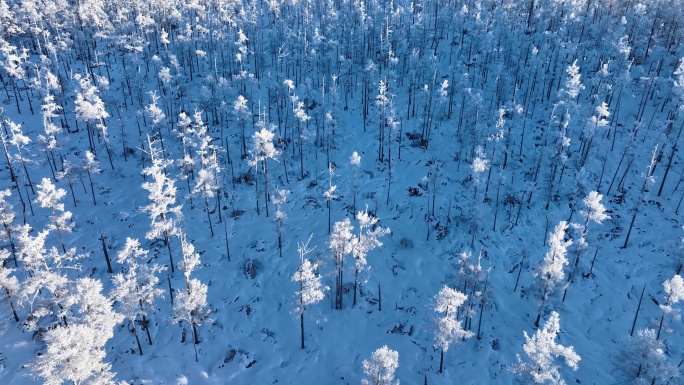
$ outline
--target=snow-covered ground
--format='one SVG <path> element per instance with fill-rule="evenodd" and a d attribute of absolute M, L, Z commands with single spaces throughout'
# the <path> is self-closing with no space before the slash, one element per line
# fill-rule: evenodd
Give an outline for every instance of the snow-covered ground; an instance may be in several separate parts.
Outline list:
<path fill-rule="evenodd" d="M 142 356 L 127 321 L 119 323 L 104 350 L 117 380 L 135 384 L 358 384 L 364 376 L 362 362 L 384 344 L 400 353 L 396 378 L 405 384 L 508 384 L 517 381 L 511 369 L 523 353 L 524 333 L 534 334 L 540 298 L 533 273 L 550 247 L 544 242 L 561 220 L 584 225 L 582 200 L 592 189 L 601 192 L 610 220 L 588 224 L 585 247 L 563 303 L 563 289 L 551 296 L 540 319 L 543 325 L 554 309 L 560 316 L 559 344 L 572 347 L 581 358 L 577 372 L 560 365 L 566 383 L 622 384 L 618 353 L 627 341 L 641 292 L 646 287 L 635 329 L 658 328 L 664 281 L 673 277 L 682 258 L 681 155 L 671 148 L 680 141 L 676 68 L 681 49 L 678 42 L 667 52 L 664 39 L 634 39 L 634 64 L 625 81 L 614 28 L 601 38 L 597 26 L 576 51 L 554 48 L 552 39 L 577 44 L 576 28 L 589 26 L 595 8 L 545 37 L 541 31 L 513 33 L 518 40 L 506 36 L 498 2 L 484 2 L 481 11 L 483 19 L 500 21 L 474 42 L 477 54 L 442 41 L 435 61 L 421 53 L 416 71 L 436 92 L 417 91 L 411 97 L 417 112 L 408 118 L 409 75 L 396 68 L 373 73 L 353 65 L 357 86 L 343 110 L 343 87 L 333 110 L 331 90 L 312 87 L 307 109 L 310 135 L 302 147 L 305 177 L 300 179 L 300 160 L 296 141 L 289 142 L 276 160 L 267 160 L 270 187 L 292 191 L 285 203 L 281 258 L 273 202 L 266 217 L 262 179 L 240 154 L 241 130 L 232 104 L 241 93 L 248 99 L 247 148 L 251 147 L 255 121 L 262 119 L 273 82 L 296 77 L 272 65 L 262 30 L 250 27 L 249 58 L 259 49 L 264 59 L 259 80 L 228 79 L 223 91 L 213 92 L 223 114 L 219 125 L 207 117 L 221 167 L 221 222 L 214 197 L 208 201 L 215 236 L 211 237 L 203 198 L 195 195 L 191 209 L 186 181 L 175 180 L 183 215 L 179 224 L 201 256 L 201 266 L 191 274 L 207 286 L 212 321 L 198 327 L 197 362 L 189 323 L 173 324 L 168 282 L 178 292 L 186 289 L 182 270 L 158 274 L 165 296 L 156 301 L 156 311 L 149 315 L 152 347 L 141 329 Z M 138 54 L 115 53 L 106 70 L 95 66 L 92 72 L 110 80 L 99 92 L 111 117 L 106 119 L 113 165 L 111 169 L 102 137 L 94 137 L 101 173 L 92 176 L 97 204 L 93 203 L 87 174 L 70 189 L 64 178 L 55 185 L 68 191 L 62 203 L 73 213 L 74 230 L 63 239 L 80 254 L 79 269 L 58 269 L 71 279 L 90 277 L 102 281 L 105 295 L 113 289 L 99 238 L 102 233 L 116 274 L 128 268 L 115 259 L 129 236 L 151 251 L 149 263 L 169 264 L 164 242 L 145 240 L 151 220 L 142 208 L 150 203 L 141 171 L 151 163 L 140 147 L 140 136 L 163 134 L 166 158 L 176 160 L 183 152 L 177 135 L 179 110 L 202 109 L 203 84 L 216 84 L 214 62 L 223 52 L 197 55 L 202 67 L 191 76 L 183 65 L 171 71 L 186 93 L 182 98 L 160 97 L 166 118 L 153 128 L 148 91 L 160 91 L 159 69 L 171 65 L 170 52 L 181 57 L 188 47 L 174 30 L 172 42 L 159 51 L 154 43 Z M 440 350 L 434 346 L 437 314 L 433 298 L 444 285 L 460 290 L 458 261 L 462 252 L 472 252 L 472 261 L 487 271 L 487 298 L 483 309 L 476 305 L 470 329 L 476 334 L 482 311 L 480 335 L 450 347 L 444 356 L 444 373 L 439 373 Z M 349 217 L 357 235 L 358 223 L 351 208 L 355 183 L 357 212 L 367 207 L 390 232 L 368 256 L 369 270 L 361 275 L 357 304 L 353 307 L 354 260 L 348 255 L 344 267 L 343 309 L 334 310 L 335 268 L 328 245 L 328 207 L 324 192 L 336 185 L 330 212 L 331 224 Z M 30 312 L 28 301 L 16 307 L 22 322 L 15 322 L 8 301 L 0 305 L 0 384 L 42 384 L 46 380 L 32 377 L 27 365 L 45 350 L 45 342 L 21 325 Z M 39 108 L 41 89 L 29 89 L 35 114 L 24 95 L 19 115 L 11 90 L 4 97 L 1 117 L 19 123 L 31 142 L 22 149 L 33 186 L 52 175 L 38 136 L 45 135 Z M 298 283 L 291 279 L 301 263 L 296 247 L 311 237 L 309 258 L 321 263 L 322 284 L 331 287 L 322 301 L 306 309 L 305 349 L 300 349 L 300 319 L 295 311 Z M 8 200 L 18 214 L 13 225 L 30 224 L 34 235 L 50 223 L 50 210 L 39 207 L 20 162 L 13 161 L 23 196 L 34 202 L 24 215 L 5 157 L 1 157 L 0 190 L 13 189 Z M 385 114 L 375 103 L 379 80 L 387 78 L 398 124 L 386 142 L 382 162 L 378 160 L 378 127 Z M 79 84 L 68 76 L 86 73 L 81 58 L 63 52 L 71 72 L 63 71 L 66 119 L 75 130 L 74 101 Z M 56 135 L 64 158 L 79 163 L 89 146 L 83 120 L 78 131 Z M 568 156 L 549 187 L 561 111 L 567 111 L 569 146 L 561 151 Z M 676 366 L 682 358 L 682 324 L 676 320 L 664 336 L 667 358 Z M 317 120 L 329 111 L 336 120 L 332 146 L 314 144 Z M 493 48 L 497 40 L 530 48 L 529 60 L 507 59 Z M 576 99 L 565 96 L 572 85 L 566 67 L 578 64 L 584 88 Z M 424 103 L 431 103 L 432 124 L 428 146 L 417 145 L 422 128 Z M 362 80 L 370 72 L 371 101 L 366 130 L 363 121 Z M 445 118 L 449 95 L 437 100 L 442 79 L 456 87 L 451 118 Z M 593 125 L 597 128 L 583 169 L 578 170 L 583 146 L 580 137 Z M 607 128 L 590 121 L 601 99 L 608 100 Z M 647 7 L 643 21 L 627 11 L 626 27 L 652 24 L 653 12 Z M 572 237 L 565 277 L 573 270 L 578 229 L 571 229 L 566 236 Z M 302 73 L 313 85 L 332 80 L 322 64 L 316 73 Z M 287 130 L 297 130 L 293 107 L 284 93 Z M 271 24 L 267 4 L 258 4 L 260 29 Z M 238 48 L 238 28 L 231 28 L 225 55 Z M 171 247 L 176 262 L 181 261 L 181 240 L 172 236 Z M 140 81 L 142 104 L 129 91 L 126 83 Z M 355 150 L 361 157 L 356 184 L 350 157 Z M 135 56 L 140 65 L 138 74 L 122 67 L 123 56 L 129 66 Z M 674 157 L 662 194 L 657 193 L 672 153 Z M 627 247 L 623 247 L 636 204 L 638 212 Z M 522 56 L 526 49 L 505 45 L 500 51 Z M 193 36 L 198 51 L 210 40 L 199 33 Z M 653 43 L 653 55 L 644 59 L 641 44 Z M 20 261 L 14 274 L 21 282 L 28 277 Z M 303 79 L 290 92 L 304 99 Z M 56 232 L 49 233 L 47 245 L 60 247 Z M 167 168 L 168 177 L 177 179 L 181 171 L 174 165 Z M 432 10 L 438 2 L 428 2 L 424 16 L 432 21 Z M 548 96 L 541 90 L 553 76 L 555 82 Z M 146 36 L 151 40 L 162 35 L 155 25 Z M 563 19 L 542 1 L 549 18 Z M 272 106 L 268 118 L 277 125 L 277 110 Z M 39 57 L 30 51 L 27 63 L 40 63 Z M 602 58 L 612 76 L 599 73 Z M 253 59 L 248 59 L 244 70 L 253 75 Z M 539 88 L 524 98 L 536 77 Z M 497 83 L 505 94 L 497 106 Z M 288 13 L 297 14 L 298 5 L 287 5 Z M 35 69 L 29 64 L 26 77 L 35 77 Z M 279 19 L 276 25 L 302 25 Z M 552 61 L 551 72 L 537 71 Z M 42 326 L 60 321 L 47 316 Z M 656 181 L 643 184 L 650 171 Z M 657 144 L 654 168 L 648 167 Z M 397 23 L 395 33 L 411 26 Z M 410 54 L 395 46 L 395 55 Z M 227 163 L 226 142 L 233 164 Z M 488 28 L 473 21 L 472 28 Z M 470 150 L 481 145 L 481 154 Z M 2 79 L 10 87 L 9 74 Z"/>

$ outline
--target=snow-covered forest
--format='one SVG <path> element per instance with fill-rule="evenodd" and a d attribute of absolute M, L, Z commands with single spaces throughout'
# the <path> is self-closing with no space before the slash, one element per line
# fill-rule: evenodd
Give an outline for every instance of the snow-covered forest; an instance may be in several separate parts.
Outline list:
<path fill-rule="evenodd" d="M 684 326 L 679 319 L 684 283 L 680 275 L 684 262 L 684 160 L 679 148 L 684 121 L 684 2 L 673 0 L 0 0 L 0 345 L 0 384 L 504 384 L 684 384 Z"/>

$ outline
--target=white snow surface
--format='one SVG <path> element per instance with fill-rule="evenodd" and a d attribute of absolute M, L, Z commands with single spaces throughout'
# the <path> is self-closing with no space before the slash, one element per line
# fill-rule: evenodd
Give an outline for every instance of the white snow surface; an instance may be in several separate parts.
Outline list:
<path fill-rule="evenodd" d="M 224 129 L 210 122 L 209 131 L 220 151 L 222 195 L 220 223 L 215 200 L 208 200 L 214 234 L 211 238 L 203 197 L 195 196 L 191 205 L 185 180 L 176 180 L 177 204 L 182 205 L 181 226 L 202 261 L 191 276 L 206 285 L 211 322 L 198 327 L 197 363 L 188 322 L 173 325 L 167 275 L 176 293 L 186 286 L 182 270 L 158 274 L 165 297 L 156 300 L 156 312 L 149 314 L 152 347 L 139 327 L 142 356 L 126 321 L 118 324 L 106 346 L 105 362 L 111 364 L 116 380 L 134 384 L 359 384 L 364 377 L 363 362 L 383 345 L 399 354 L 395 378 L 406 384 L 468 384 L 513 384 L 518 378 L 509 370 L 523 352 L 524 334 L 533 335 L 539 297 L 531 288 L 535 269 L 548 251 L 547 238 L 560 221 L 581 222 L 582 199 L 596 189 L 609 216 L 589 226 L 578 268 L 564 303 L 557 297 L 551 306 L 560 316 L 559 344 L 572 348 L 581 358 L 576 372 L 561 364 L 560 373 L 568 384 L 622 384 L 613 359 L 627 339 L 643 286 L 645 293 L 635 329 L 657 328 L 665 281 L 673 276 L 681 259 L 682 213 L 676 214 L 684 186 L 678 185 L 683 159 L 677 151 L 662 195 L 656 195 L 674 142 L 663 134 L 673 102 L 667 102 L 675 62 L 659 50 L 668 66 L 657 80 L 666 85 L 645 102 L 644 123 L 635 119 L 649 80 L 656 78 L 653 58 L 634 64 L 617 112 L 614 101 L 603 114 L 617 140 L 597 132 L 582 174 L 574 169 L 583 128 L 599 104 L 590 95 L 594 56 L 559 62 L 558 73 L 565 80 L 564 68 L 572 65 L 569 94 L 581 107 L 574 112 L 568 134 L 572 139 L 564 177 L 548 192 L 549 160 L 545 157 L 536 183 L 533 171 L 548 130 L 551 137 L 558 130 L 550 121 L 558 99 L 555 86 L 550 101 L 535 93 L 536 107 L 508 114 L 503 128 L 510 146 L 505 170 L 502 163 L 504 143 L 488 141 L 483 158 L 470 153 L 470 142 L 459 143 L 455 132 L 461 102 L 482 104 L 480 130 L 492 130 L 498 117 L 496 104 L 488 118 L 484 109 L 496 97 L 490 84 L 470 99 L 469 78 L 449 69 L 449 45 L 443 41 L 434 71 L 457 90 L 452 118 L 434 123 L 426 149 L 407 138 L 406 133 L 421 133 L 422 111 L 407 119 L 408 85 L 388 84 L 402 129 L 401 145 L 398 131 L 393 131 L 391 162 L 378 160 L 378 110 L 373 106 L 364 132 L 360 85 L 346 110 L 337 107 L 335 137 L 329 154 L 311 141 L 303 147 L 306 178 L 299 180 L 299 156 L 289 143 L 276 163 L 269 160 L 269 187 L 291 191 L 280 208 L 286 216 L 282 236 L 283 257 L 279 257 L 275 207 L 269 202 L 270 218 L 264 210 L 263 173 L 257 177 L 258 184 L 231 181 L 231 167 L 236 176 L 255 172 L 247 156 L 240 158 L 241 137 L 237 117 L 230 112 L 239 92 L 236 84 L 225 100 L 228 119 Z M 142 209 L 150 203 L 141 170 L 150 166 L 149 153 L 142 162 L 138 126 L 148 135 L 162 134 L 167 158 L 182 158 L 181 141 L 170 132 L 168 119 L 177 119 L 179 106 L 164 115 L 161 99 L 152 106 L 146 96 L 141 105 L 123 104 L 124 72 L 120 60 L 94 70 L 111 79 L 107 91 L 99 93 L 110 116 L 103 116 L 115 169 L 110 168 L 103 138 L 94 137 L 101 173 L 92 175 L 97 203 L 93 202 L 87 175 L 70 189 L 65 178 L 54 183 L 68 194 L 61 200 L 76 226 L 63 236 L 66 246 L 81 254 L 80 269 L 60 269 L 72 280 L 85 277 L 101 280 L 106 295 L 113 289 L 99 238 L 103 234 L 115 274 L 127 268 L 115 260 L 129 238 L 137 238 L 150 253 L 150 261 L 167 267 L 169 259 L 164 243 L 145 239 L 151 221 Z M 351 205 L 354 170 L 358 166 L 357 212 L 366 206 L 379 219 L 378 225 L 392 230 L 366 257 L 370 268 L 360 282 L 357 305 L 353 307 L 353 258 L 346 258 L 344 306 L 334 311 L 333 291 L 326 291 L 324 300 L 306 308 L 306 349 L 300 349 L 296 294 L 300 285 L 291 278 L 301 264 L 296 246 L 312 236 L 308 258 L 320 264 L 323 286 L 334 287 L 334 265 L 329 257 L 328 212 L 325 193 L 329 186 L 328 156 L 334 167 L 335 198 L 330 200 L 332 223 L 348 218 L 357 227 Z M 489 270 L 487 305 L 474 316 L 470 331 L 477 332 L 479 312 L 483 310 L 481 334 L 452 347 L 445 353 L 444 373 L 438 374 L 440 352 L 434 339 L 437 319 L 432 300 L 444 285 L 457 289 L 458 259 L 462 251 L 482 252 L 481 266 Z M 13 224 L 30 223 L 34 235 L 51 224 L 51 212 L 37 203 L 37 182 L 53 177 L 37 136 L 44 133 L 41 113 L 31 114 L 25 97 L 19 114 L 12 98 L 3 95 L 2 116 L 20 124 L 31 141 L 22 150 L 36 193 L 32 193 L 20 163 L 15 165 L 24 198 L 29 197 L 34 206 L 24 214 L 4 157 L 0 157 L 0 190 L 13 189 L 8 199 L 17 214 Z M 26 366 L 45 350 L 45 342 L 15 322 L 7 301 L 0 302 L 0 384 L 40 385 Z M 329 106 L 333 96 L 312 91 L 319 105 L 308 111 L 286 99 L 292 126 L 309 124 L 309 135 L 316 135 L 313 116 Z M 667 144 L 653 174 L 656 184 L 647 185 L 627 248 L 622 248 L 655 143 Z M 80 131 L 57 134 L 65 159 L 79 160 L 89 147 L 84 122 L 79 120 Z M 214 70 L 214 62 L 200 59 L 202 71 L 186 83 L 185 111 L 200 110 L 201 85 Z M 669 358 L 678 364 L 684 352 L 684 326 L 674 321 L 671 333 L 663 333 Z M 257 116 L 268 108 L 266 87 L 249 86 L 248 108 Z M 144 91 L 157 91 L 159 66 L 151 61 L 138 72 Z M 172 236 L 171 247 L 176 264 L 182 261 L 181 240 Z M 66 117 L 73 131 L 76 113 L 72 97 L 66 104 Z M 436 163 L 441 164 L 436 186 L 423 187 Z M 529 68 L 545 62 L 543 50 L 530 54 Z M 155 114 L 145 127 L 140 111 L 154 107 Z M 61 248 L 56 233 L 49 234 L 45 246 Z M 258 128 L 247 119 L 247 147 Z M 379 74 L 372 74 L 372 98 L 376 97 Z M 132 152 L 124 160 L 122 131 Z M 169 164 L 168 177 L 177 179 L 181 171 Z M 81 61 L 73 61 L 73 72 L 86 73 Z M 248 260 L 256 270 L 253 278 L 246 274 Z M 224 142 L 228 141 L 232 165 L 228 165 Z M 27 307 L 17 306 L 20 319 L 27 316 Z M 252 72 L 252 59 L 238 63 Z M 33 92 L 33 109 L 41 102 L 37 92 Z M 22 263 L 13 274 L 23 281 Z M 428 97 L 418 89 L 419 104 Z M 282 163 L 286 162 L 289 184 L 285 179 Z M 295 81 L 291 93 L 301 93 Z M 11 247 L 0 237 L 0 247 Z M 255 198 L 262 209 L 257 216 Z M 541 325 L 552 315 L 544 313 Z M 267 60 L 266 70 L 276 71 Z M 635 141 L 629 138 L 638 126 Z M 275 108 L 268 116 L 275 122 Z M 412 187 L 421 195 L 410 196 Z M 496 202 L 499 207 L 494 231 Z M 629 154 L 621 163 L 624 148 Z"/>

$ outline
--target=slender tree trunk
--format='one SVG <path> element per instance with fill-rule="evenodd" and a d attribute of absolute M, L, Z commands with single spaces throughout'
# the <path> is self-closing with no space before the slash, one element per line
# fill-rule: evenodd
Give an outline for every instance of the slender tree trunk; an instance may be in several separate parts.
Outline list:
<path fill-rule="evenodd" d="M 630 336 L 633 336 L 633 334 L 638 316 L 639 314 L 642 301 L 645 290 L 646 285 L 644 284 L 640 297 L 637 308 L 635 314 L 631 330 L 630 331 Z"/>
<path fill-rule="evenodd" d="M 148 342 L 151 347 L 152 343 L 152 340 L 151 335 L 149 329 L 149 321 L 143 313 L 142 319 L 143 323 L 143 327 L 146 332 L 147 338 L 148 338 Z"/>
<path fill-rule="evenodd" d="M 135 325 L 135 320 L 131 320 L 130 323 L 132 327 L 132 333 L 134 334 L 139 351 L 139 355 L 143 355 L 143 353 L 139 337 L 136 326 Z"/>
<path fill-rule="evenodd" d="M 113 272 L 110 260 L 104 238 L 104 235 L 101 233 L 100 239 L 102 244 L 103 252 L 106 260 L 107 266 L 107 272 L 111 274 Z"/>
<path fill-rule="evenodd" d="M 301 338 L 301 348 L 304 349 L 305 349 L 304 330 L 304 311 L 302 311 L 302 312 L 300 315 L 300 320 Z"/>
<path fill-rule="evenodd" d="M 444 352 L 444 348 L 441 349 L 440 360 L 440 365 L 439 372 L 440 374 L 443 373 L 443 368 Z"/>

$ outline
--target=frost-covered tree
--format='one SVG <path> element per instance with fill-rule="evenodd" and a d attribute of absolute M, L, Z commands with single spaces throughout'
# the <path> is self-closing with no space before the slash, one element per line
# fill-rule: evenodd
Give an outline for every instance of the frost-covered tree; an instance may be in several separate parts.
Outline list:
<path fill-rule="evenodd" d="M 598 193 L 597 191 L 592 191 L 582 200 L 585 207 L 580 213 L 585 220 L 581 228 L 581 235 L 578 243 L 583 246 L 586 245 L 585 237 L 586 235 L 588 226 L 590 222 L 594 222 L 600 225 L 604 220 L 612 218 L 607 214 L 605 213 L 606 209 L 604 205 L 600 202 L 604 195 Z"/>
<path fill-rule="evenodd" d="M 158 105 L 159 97 L 154 91 L 149 93 L 151 101 L 149 105 L 145 107 L 145 113 L 151 120 L 153 128 L 156 128 L 157 133 L 162 150 L 162 155 L 165 156 L 165 151 L 163 138 L 161 132 L 161 124 L 167 116 L 164 113 Z"/>
<path fill-rule="evenodd" d="M 511 370 L 525 379 L 537 384 L 544 384 L 563 385 L 566 383 L 562 379 L 559 372 L 559 366 L 554 362 L 558 358 L 562 358 L 571 369 L 577 370 L 580 357 L 574 350 L 572 346 L 566 347 L 556 343 L 555 341 L 560 330 L 559 316 L 557 312 L 552 312 L 551 316 L 541 329 L 540 329 L 530 338 L 525 330 L 524 332 L 525 342 L 523 349 L 529 360 L 524 360 L 518 355 L 516 356 L 518 363 Z"/>
<path fill-rule="evenodd" d="M 241 154 L 243 157 L 247 155 L 246 137 L 245 130 L 246 123 L 248 116 L 249 118 L 250 111 L 247 105 L 248 100 L 242 95 L 238 95 L 238 97 L 234 103 L 233 106 L 234 113 L 238 120 L 238 122 L 241 132 Z"/>
<path fill-rule="evenodd" d="M 15 242 L 13 234 L 14 232 L 14 226 L 13 222 L 16 215 L 11 204 L 7 198 L 11 197 L 11 192 L 10 188 L 5 190 L 0 190 L 0 222 L 3 227 L 1 232 L 0 230 L 0 240 L 5 241 L 9 243 L 15 267 L 18 266 L 17 262 Z"/>
<path fill-rule="evenodd" d="M 377 225 L 379 219 L 368 212 L 368 207 L 363 211 L 359 211 L 356 218 L 359 222 L 359 231 L 356 237 L 352 238 L 352 255 L 355 260 L 355 269 L 354 286 L 353 305 L 356 306 L 357 293 L 357 289 L 359 278 L 359 274 L 364 270 L 367 265 L 367 254 L 374 249 L 382 246 L 382 242 L 379 241 L 379 238 L 390 233 L 390 229 L 381 227 Z"/>
<path fill-rule="evenodd" d="M 20 289 L 19 281 L 15 276 L 11 276 L 14 270 L 6 267 L 10 252 L 3 248 L 0 248 L 0 290 L 3 291 L 10 306 L 14 318 L 16 322 L 19 322 L 19 318 L 15 306 L 16 299 L 15 298 Z"/>
<path fill-rule="evenodd" d="M 573 224 L 573 227 L 578 228 L 580 233 L 575 248 L 575 256 L 571 271 L 568 278 L 568 283 L 565 289 L 562 300 L 565 301 L 568 287 L 577 271 L 580 257 L 582 253 L 587 247 L 586 236 L 589 223 L 593 222 L 601 224 L 603 220 L 610 219 L 610 216 L 605 213 L 606 209 L 604 205 L 601 203 L 602 195 L 595 191 L 591 191 L 583 200 L 583 202 L 585 209 L 580 211 L 581 216 L 585 219 L 583 225 Z"/>
<path fill-rule="evenodd" d="M 101 282 L 90 278 L 83 278 L 76 281 L 75 285 L 72 289 L 71 298 L 75 306 L 75 322 L 67 326 L 60 325 L 46 332 L 44 338 L 46 345 L 46 350 L 44 354 L 40 355 L 31 363 L 30 367 L 34 375 L 44 380 L 47 385 L 60 385 L 67 381 L 76 384 L 84 384 L 113 385 L 114 373 L 111 372 L 111 364 L 103 362 L 107 354 L 104 348 L 107 341 L 113 337 L 114 327 L 123 320 L 123 316 L 113 311 L 111 301 L 101 294 L 102 288 Z"/>
<path fill-rule="evenodd" d="M 457 264 L 458 274 L 458 287 L 462 292 L 468 296 L 468 300 L 461 313 L 465 321 L 465 329 L 471 330 L 472 318 L 475 314 L 475 305 L 480 305 L 486 301 L 486 281 L 488 270 L 483 269 L 481 264 L 482 252 L 474 263 L 471 251 L 465 251 L 460 254 Z"/>
<path fill-rule="evenodd" d="M 21 303 L 28 303 L 31 312 L 24 324 L 27 329 L 33 331 L 45 326 L 42 321 L 46 316 L 53 315 L 57 322 L 62 322 L 66 327 L 68 323 L 67 316 L 73 301 L 71 290 L 72 284 L 61 270 L 65 268 L 79 268 L 75 262 L 80 256 L 76 254 L 74 247 L 61 254 L 55 247 L 47 248 L 45 243 L 50 230 L 39 231 L 34 237 L 30 234 L 32 230 L 29 224 L 17 227 L 17 256 L 28 276 L 22 283 L 20 297 Z M 48 327 L 53 325 L 51 320 Z"/>
<path fill-rule="evenodd" d="M 268 166 L 267 159 L 277 160 L 280 155 L 280 151 L 275 146 L 273 141 L 274 137 L 274 125 L 269 123 L 262 119 L 257 122 L 257 130 L 252 137 L 253 143 L 249 153 L 250 157 L 249 161 L 249 165 L 255 168 L 256 181 L 255 186 L 257 193 L 256 200 L 257 214 L 261 213 L 260 212 L 258 200 L 258 175 L 260 171 L 264 173 L 263 184 L 264 200 L 266 211 L 266 216 L 269 215 L 268 203 L 270 199 L 268 172 Z"/>
<path fill-rule="evenodd" d="M 330 234 L 331 228 L 331 209 L 332 201 L 338 198 L 336 194 L 335 194 L 337 187 L 336 185 L 333 185 L 332 180 L 334 175 L 334 169 L 331 162 L 328 164 L 329 178 L 329 185 L 328 190 L 324 191 L 323 195 L 326 200 L 328 211 L 328 234 Z"/>
<path fill-rule="evenodd" d="M 359 184 L 358 175 L 361 162 L 361 157 L 355 150 L 350 157 L 350 164 L 353 169 L 353 182 L 352 186 L 353 196 L 352 213 L 356 211 L 356 201 L 358 189 L 358 182 Z"/>
<path fill-rule="evenodd" d="M 321 276 L 318 274 L 319 262 L 312 263 L 306 256 L 314 249 L 308 246 L 312 237 L 304 244 L 299 244 L 297 249 L 300 257 L 300 266 L 292 277 L 292 281 L 299 282 L 299 290 L 295 294 L 296 302 L 295 314 L 300 315 L 301 344 L 301 348 L 305 350 L 304 327 L 304 318 L 307 307 L 315 304 L 321 301 L 325 296 L 324 292 L 330 289 L 321 284 Z"/>
<path fill-rule="evenodd" d="M 627 341 L 621 348 L 618 354 L 615 358 L 616 368 L 618 372 L 617 376 L 627 384 L 639 385 L 644 384 L 664 384 L 669 383 L 674 378 L 679 377 L 679 368 L 668 358 L 664 341 L 660 340 L 656 337 L 656 331 L 652 329 L 643 329 L 637 331 L 637 336 L 633 337 L 628 337 Z"/>
<path fill-rule="evenodd" d="M 220 197 L 219 191 L 218 175 L 220 169 L 217 158 L 217 148 L 211 143 L 212 139 L 208 132 L 208 125 L 202 120 L 200 111 L 195 111 L 194 117 L 195 123 L 194 131 L 196 142 L 196 154 L 199 161 L 199 169 L 192 194 L 201 196 L 204 201 L 211 234 L 212 238 L 214 234 L 209 205 L 209 198 Z M 218 202 L 218 211 L 220 217 L 220 199 Z"/>
<path fill-rule="evenodd" d="M 73 77 L 79 84 L 79 89 L 77 92 L 74 109 L 77 119 L 86 122 L 89 142 L 90 147 L 90 151 L 96 154 L 93 135 L 96 128 L 102 131 L 106 148 L 109 155 L 108 140 L 104 120 L 110 116 L 106 110 L 105 105 L 100 97 L 97 87 L 92 84 L 89 77 L 84 77 L 78 74 Z"/>
<path fill-rule="evenodd" d="M 24 151 L 26 147 L 31 141 L 30 137 L 24 133 L 20 124 L 15 123 L 6 118 L 2 121 L 6 132 L 9 129 L 8 133 L 9 137 L 8 143 L 16 149 L 16 154 L 11 156 L 5 144 L 4 145 L 9 167 L 12 168 L 11 162 L 10 158 L 14 158 L 20 161 L 29 186 L 31 189 L 32 193 L 35 193 L 27 166 L 29 159 L 25 156 Z M 4 134 L 3 132 L 0 137 L 3 137 L 4 142 Z M 15 185 L 19 188 L 18 184 Z"/>
<path fill-rule="evenodd" d="M 69 211 L 64 211 L 64 205 L 61 201 L 66 194 L 66 190 L 59 188 L 58 190 L 55 186 L 48 178 L 43 178 L 41 183 L 38 186 L 38 196 L 35 201 L 43 208 L 47 208 L 51 210 L 51 218 L 52 222 L 48 225 L 48 229 L 56 232 L 59 238 L 63 252 L 66 253 L 66 249 L 63 236 L 63 233 L 70 233 L 73 229 L 75 225 L 72 220 L 72 213 Z"/>
<path fill-rule="evenodd" d="M 198 327 L 210 321 L 211 310 L 209 309 L 206 301 L 207 291 L 207 286 L 202 283 L 197 279 L 192 278 L 187 281 L 186 290 L 180 290 L 174 300 L 173 307 L 173 319 L 174 323 L 178 323 L 184 321 L 190 325 L 193 331 L 193 343 L 196 355 L 196 360 L 198 360 L 196 346 L 200 341 L 197 332 Z"/>
<path fill-rule="evenodd" d="M 353 226 L 347 217 L 343 220 L 335 223 L 328 242 L 328 246 L 332 254 L 332 258 L 335 266 L 335 309 L 342 309 L 343 280 L 344 261 L 347 255 L 351 253 L 352 249 Z"/>
<path fill-rule="evenodd" d="M 437 319 L 435 334 L 435 346 L 440 349 L 440 364 L 439 373 L 443 373 L 443 368 L 444 354 L 452 344 L 457 344 L 463 340 L 470 338 L 474 335 L 472 332 L 464 330 L 461 322 L 457 318 L 457 313 L 458 309 L 467 299 L 466 295 L 456 290 L 443 286 L 434 299 L 434 311 L 444 314 Z"/>
<path fill-rule="evenodd" d="M 162 238 L 167 248 L 170 260 L 171 273 L 175 270 L 170 242 L 170 236 L 176 234 L 177 230 L 177 223 L 181 217 L 181 205 L 176 205 L 176 192 L 175 181 L 171 179 L 165 174 L 164 170 L 171 162 L 162 158 L 161 150 L 155 147 L 155 141 L 154 143 L 148 135 L 148 141 L 152 162 L 151 166 L 143 169 L 143 174 L 152 177 L 152 180 L 142 184 L 142 188 L 149 191 L 149 198 L 152 202 L 148 205 L 141 208 L 148 213 L 152 222 L 150 230 L 146 235 L 146 239 L 153 240 Z"/>
<path fill-rule="evenodd" d="M 163 297 L 163 290 L 158 287 L 159 281 L 157 274 L 166 268 L 155 264 L 150 264 L 145 261 L 148 255 L 148 251 L 143 249 L 137 239 L 127 238 L 124 247 L 118 254 L 117 263 L 128 265 L 124 273 L 118 273 L 112 277 L 114 288 L 110 295 L 119 305 L 119 311 L 128 319 L 139 349 L 139 353 L 143 355 L 136 324 L 140 323 L 147 332 L 148 342 L 152 344 L 147 315 L 155 310 L 154 304 L 156 297 Z M 141 320 L 137 321 L 140 316 Z"/>
<path fill-rule="evenodd" d="M 176 323 L 183 321 L 187 322 L 191 327 L 193 332 L 193 346 L 195 350 L 195 354 L 196 362 L 198 359 L 196 345 L 200 343 L 197 328 L 202 325 L 211 321 L 211 311 L 208 306 L 206 298 L 207 296 L 207 286 L 195 278 L 191 278 L 191 274 L 200 264 L 200 254 L 196 252 L 193 244 L 187 241 L 185 234 L 180 233 L 183 259 L 179 266 L 183 270 L 186 286 L 185 290 L 180 290 L 173 303 L 173 322 Z"/>
<path fill-rule="evenodd" d="M 362 385 L 400 385 L 400 380 L 394 380 L 394 374 L 399 365 L 399 356 L 398 352 L 390 349 L 385 345 L 372 353 L 370 360 L 364 360 L 362 364 L 366 378 L 362 379 Z"/>
<path fill-rule="evenodd" d="M 93 180 L 92 179 L 92 175 L 101 173 L 101 170 L 99 166 L 99 162 L 96 159 L 95 155 L 91 151 L 86 151 L 83 159 L 81 164 L 82 168 L 87 174 L 91 189 L 91 194 L 93 199 L 94 205 L 98 205 L 97 204 L 95 196 Z"/>
<path fill-rule="evenodd" d="M 281 189 L 277 189 L 273 198 L 272 198 L 275 209 L 275 220 L 278 230 L 278 240 L 279 256 L 282 257 L 282 234 L 284 226 L 285 220 L 287 219 L 287 215 L 283 209 L 283 205 L 287 202 L 287 199 L 291 192 L 289 190 Z"/>
<path fill-rule="evenodd" d="M 548 301 L 554 294 L 566 284 L 565 277 L 564 266 L 569 263 L 566 256 L 568 247 L 573 244 L 571 239 L 565 240 L 565 236 L 568 226 L 567 221 L 560 221 L 548 239 L 549 248 L 546 253 L 542 263 L 534 272 L 536 288 L 540 294 L 538 315 L 535 321 L 535 327 L 538 327 L 541 316 L 545 309 Z"/>
<path fill-rule="evenodd" d="M 659 323 L 656 339 L 660 339 L 661 332 L 666 321 L 666 318 L 669 319 L 679 320 L 681 316 L 678 309 L 673 308 L 674 305 L 684 299 L 684 280 L 681 276 L 677 274 L 670 279 L 665 281 L 663 285 L 666 297 L 665 298 L 665 303 L 659 305 L 662 314 Z M 668 330 L 667 325 L 665 330 Z"/>

